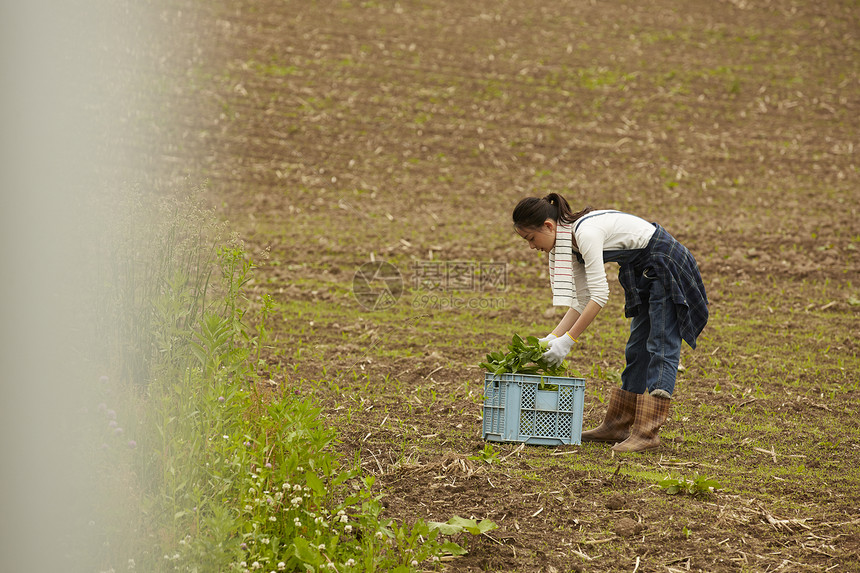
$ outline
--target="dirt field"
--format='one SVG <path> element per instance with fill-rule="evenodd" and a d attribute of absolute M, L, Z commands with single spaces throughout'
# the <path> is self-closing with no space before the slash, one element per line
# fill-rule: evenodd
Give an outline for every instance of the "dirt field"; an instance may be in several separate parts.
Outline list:
<path fill-rule="evenodd" d="M 161 0 L 153 14 L 126 14 L 122 19 L 150 18 L 159 31 L 133 59 L 135 73 L 118 75 L 126 92 L 105 152 L 125 180 L 166 192 L 205 184 L 206 195 L 255 251 L 269 250 L 253 292 L 272 295 L 279 304 L 269 374 L 279 389 L 313 395 L 342 431 L 341 449 L 378 478 L 391 518 L 446 520 L 453 515 L 492 519 L 500 529 L 466 542 L 470 554 L 447 565 L 450 571 L 860 571 L 860 432 L 858 428 L 860 309 L 858 129 L 860 125 L 860 5 L 852 0 L 813 2 L 786 0 L 564 2 L 404 0 L 400 2 Z M 487 352 L 504 349 L 513 333 L 545 335 L 563 313 L 552 306 L 545 263 L 511 230 L 510 211 L 519 197 L 559 191 L 574 204 L 621 209 L 660 223 L 690 248 L 699 262 L 711 302 L 711 320 L 695 352 L 684 346 L 682 372 L 660 450 L 616 457 L 603 445 L 550 448 L 500 445 L 493 464 L 481 460 L 482 372 L 477 366 Z M 599 424 L 609 389 L 618 383 L 627 329 L 620 289 L 613 280 L 611 300 L 569 358 L 586 380 L 585 428 Z M 391 262 L 401 274 L 403 289 L 389 308 L 368 311 L 353 294 L 355 271 L 370 260 Z M 655 482 L 667 475 L 690 478 L 698 473 L 724 486 L 711 496 L 667 495 Z M 480 265 L 502 265 L 504 282 L 481 283 Z"/>

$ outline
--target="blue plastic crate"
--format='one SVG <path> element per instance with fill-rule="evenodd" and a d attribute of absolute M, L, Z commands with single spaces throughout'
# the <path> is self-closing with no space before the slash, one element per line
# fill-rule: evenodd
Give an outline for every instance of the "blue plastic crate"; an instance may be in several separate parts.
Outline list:
<path fill-rule="evenodd" d="M 522 374 L 499 374 L 486 373 L 483 412 L 483 440 L 500 442 L 524 442 L 528 444 L 552 446 L 581 443 L 585 379 Z"/>

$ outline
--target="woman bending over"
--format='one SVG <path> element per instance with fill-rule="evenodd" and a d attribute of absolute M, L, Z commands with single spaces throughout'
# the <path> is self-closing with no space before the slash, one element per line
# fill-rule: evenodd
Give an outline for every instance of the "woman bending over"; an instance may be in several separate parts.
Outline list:
<path fill-rule="evenodd" d="M 557 326 L 543 340 L 550 344 L 544 356 L 551 365 L 560 363 L 607 302 L 609 291 L 604 262 L 619 263 L 619 281 L 625 292 L 625 316 L 631 318 L 630 335 L 625 349 L 626 365 L 621 375 L 622 387 L 613 389 L 604 421 L 599 427 L 582 433 L 582 441 L 611 442 L 615 451 L 634 453 L 659 447 L 659 430 L 667 418 L 678 369 L 682 339 L 693 348 L 708 319 L 708 301 L 697 263 L 689 251 L 658 224 L 616 210 L 594 210 L 589 207 L 574 213 L 565 199 L 555 192 L 542 198 L 530 197 L 522 199 L 512 212 L 515 230 L 533 248 L 549 253 L 549 269 L 554 305 L 569 308 Z"/>

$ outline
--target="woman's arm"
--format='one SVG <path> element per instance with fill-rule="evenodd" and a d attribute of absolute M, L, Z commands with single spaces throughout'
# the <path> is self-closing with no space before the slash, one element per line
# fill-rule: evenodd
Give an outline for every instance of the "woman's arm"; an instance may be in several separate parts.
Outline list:
<path fill-rule="evenodd" d="M 564 336 L 564 332 L 570 332 L 570 336 L 576 341 L 580 336 L 591 323 L 603 307 L 590 299 L 580 315 L 575 309 L 569 309 L 564 315 L 558 325 L 551 332 L 557 336 Z"/>
<path fill-rule="evenodd" d="M 593 300 L 590 300 L 581 314 L 577 313 L 577 317 L 572 325 L 568 330 L 570 336 L 576 340 L 588 327 L 593 321 L 602 308 L 598 303 Z M 567 317 L 568 312 L 565 316 L 566 319 Z M 563 330 L 561 334 L 565 334 Z"/>
<path fill-rule="evenodd" d="M 552 366 L 560 364 L 571 349 L 579 337 L 591 323 L 602 308 L 599 304 L 593 301 L 589 301 L 581 314 L 572 308 L 566 313 L 559 325 L 553 332 L 557 337 L 550 341 L 548 349 L 542 356 Z M 564 330 L 572 321 L 573 323 L 569 330 Z"/>
<path fill-rule="evenodd" d="M 551 333 L 558 337 L 562 336 L 569 331 L 572 338 L 577 339 L 587 328 L 592 322 L 602 308 L 599 304 L 593 301 L 589 301 L 581 314 L 572 308 L 568 310 L 557 326 Z"/>
<path fill-rule="evenodd" d="M 580 313 L 573 308 L 569 308 L 557 326 L 551 333 L 557 337 L 563 335 L 570 330 L 570 329 L 580 317 Z"/>

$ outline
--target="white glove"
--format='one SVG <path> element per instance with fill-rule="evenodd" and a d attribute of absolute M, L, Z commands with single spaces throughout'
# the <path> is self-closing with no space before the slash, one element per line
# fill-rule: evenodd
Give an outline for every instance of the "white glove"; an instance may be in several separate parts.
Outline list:
<path fill-rule="evenodd" d="M 576 341 L 567 332 L 566 334 L 549 341 L 549 348 L 542 356 L 550 366 L 554 367 L 560 364 L 565 358 Z"/>
<path fill-rule="evenodd" d="M 541 343 L 547 343 L 559 337 L 555 336 L 552 332 L 545 337 L 539 339 L 540 344 Z"/>

